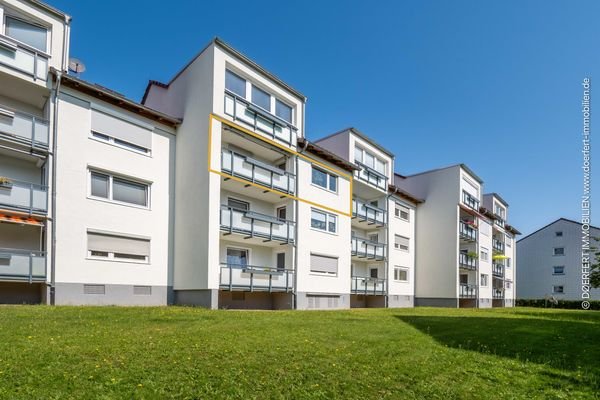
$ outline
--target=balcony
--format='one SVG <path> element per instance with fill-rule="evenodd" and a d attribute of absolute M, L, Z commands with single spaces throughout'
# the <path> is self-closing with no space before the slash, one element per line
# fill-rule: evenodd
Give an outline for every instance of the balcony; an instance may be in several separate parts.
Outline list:
<path fill-rule="evenodd" d="M 369 225 L 385 226 L 386 222 L 386 211 L 377 207 L 357 199 L 353 199 L 352 204 L 352 208 L 353 218 L 357 218 L 361 222 L 365 222 Z"/>
<path fill-rule="evenodd" d="M 493 250 L 500 253 L 504 254 L 505 247 L 504 243 L 496 239 L 493 239 L 492 244 Z"/>
<path fill-rule="evenodd" d="M 477 241 L 477 230 L 472 224 L 462 221 L 460 221 L 459 226 L 459 234 L 461 239 L 468 241 Z"/>
<path fill-rule="evenodd" d="M 354 172 L 354 178 L 358 180 L 364 182 L 382 190 L 387 191 L 388 183 L 387 184 L 388 179 L 387 176 L 360 162 L 355 160 L 355 163 L 360 169 Z"/>
<path fill-rule="evenodd" d="M 459 297 L 462 298 L 476 298 L 477 296 L 477 286 L 473 284 L 463 284 L 461 283 L 459 287 Z"/>
<path fill-rule="evenodd" d="M 355 276 L 351 276 L 351 293 L 361 295 L 386 295 L 386 279 Z"/>
<path fill-rule="evenodd" d="M 234 233 L 244 235 L 244 239 L 257 238 L 263 239 L 263 242 L 276 241 L 287 243 L 294 243 L 295 226 L 293 221 L 278 219 L 277 217 L 246 210 L 237 209 L 226 205 L 222 205 L 220 213 L 220 229 L 227 235 Z"/>
<path fill-rule="evenodd" d="M 47 120 L 25 113 L 0 106 L 0 135 L 18 143 L 35 148 L 48 149 L 49 141 L 49 124 Z"/>
<path fill-rule="evenodd" d="M 292 146 L 296 146 L 297 133 L 297 128 L 288 122 L 255 105 L 243 98 L 225 89 L 225 97 L 224 112 L 231 117 L 237 122 L 242 122 L 253 130 L 264 134 L 270 138 Z"/>
<path fill-rule="evenodd" d="M 35 282 L 45 281 L 46 277 L 46 256 L 45 252 L 32 250 L 24 250 L 0 248 L 0 280 L 7 280 Z"/>
<path fill-rule="evenodd" d="M 271 267 L 244 265 L 246 264 L 238 264 L 222 263 L 220 266 L 220 288 L 228 291 L 237 290 L 271 292 L 289 292 L 293 290 L 294 276 L 294 270 L 290 269 L 280 269 Z"/>
<path fill-rule="evenodd" d="M 496 262 L 495 261 L 492 265 L 492 276 L 496 278 L 500 278 L 500 279 L 504 277 L 504 265 Z"/>
<path fill-rule="evenodd" d="M 9 180 L 5 183 L 0 183 L 0 207 L 5 207 L 26 212 L 30 214 L 46 214 L 48 206 L 48 187 L 31 183 L 13 180 Z"/>
<path fill-rule="evenodd" d="M 494 219 L 494 224 L 502 228 L 506 227 L 505 226 L 505 220 L 500 216 L 496 214 L 494 214 L 495 220 Z"/>
<path fill-rule="evenodd" d="M 356 256 L 360 258 L 366 258 L 369 260 L 373 260 L 380 261 L 385 259 L 385 244 L 358 237 L 352 237 L 351 242 L 351 252 L 352 256 Z"/>
<path fill-rule="evenodd" d="M 479 200 L 467 192 L 463 190 L 462 202 L 463 204 L 472 209 L 476 211 L 479 211 Z"/>
<path fill-rule="evenodd" d="M 279 168 L 227 149 L 222 149 L 221 158 L 221 170 L 229 175 L 237 177 L 249 182 L 256 183 L 266 187 L 272 189 L 289 194 L 294 194 L 295 190 L 296 176 Z"/>
<path fill-rule="evenodd" d="M 499 288 L 493 288 L 492 291 L 492 298 L 495 299 L 503 299 L 504 297 L 504 290 Z"/>
<path fill-rule="evenodd" d="M 43 81 L 47 81 L 48 71 L 48 63 L 49 55 L 29 46 L 4 35 L 0 35 L 0 64 L 17 71 L 22 72 L 30 76 L 35 80 L 39 79 Z"/>
<path fill-rule="evenodd" d="M 476 256 L 472 256 L 466 253 L 459 253 L 459 264 L 460 268 L 462 268 L 470 270 L 476 270 L 478 265 L 478 259 Z"/>

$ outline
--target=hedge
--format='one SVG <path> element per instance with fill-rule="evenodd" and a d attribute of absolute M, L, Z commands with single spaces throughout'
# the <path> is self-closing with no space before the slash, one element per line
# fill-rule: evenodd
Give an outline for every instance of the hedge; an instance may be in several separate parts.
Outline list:
<path fill-rule="evenodd" d="M 516 302 L 516 306 L 529 307 L 553 308 L 564 309 L 582 309 L 582 300 L 558 300 L 558 304 L 553 304 L 550 300 L 546 301 L 545 299 L 517 299 Z M 596 300 L 589 301 L 590 305 L 590 310 L 600 310 L 600 301 Z"/>

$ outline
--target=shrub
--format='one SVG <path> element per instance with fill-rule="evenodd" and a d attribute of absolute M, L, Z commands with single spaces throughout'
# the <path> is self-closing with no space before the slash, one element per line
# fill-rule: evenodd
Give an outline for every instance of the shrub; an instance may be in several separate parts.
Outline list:
<path fill-rule="evenodd" d="M 546 301 L 545 299 L 516 299 L 516 306 L 529 307 L 533 307 L 567 309 L 582 309 L 582 300 L 558 300 L 558 304 L 553 304 L 550 300 Z M 600 301 L 596 300 L 589 301 L 590 305 L 590 310 L 600 310 Z"/>

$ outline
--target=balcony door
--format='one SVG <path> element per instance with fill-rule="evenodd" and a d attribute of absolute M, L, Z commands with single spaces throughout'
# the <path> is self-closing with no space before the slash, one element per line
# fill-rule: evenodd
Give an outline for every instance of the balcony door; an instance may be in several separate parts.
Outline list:
<path fill-rule="evenodd" d="M 248 250 L 245 249 L 227 248 L 227 264 L 231 266 L 244 267 L 248 266 Z"/>
<path fill-rule="evenodd" d="M 284 271 L 285 269 L 285 253 L 281 252 L 283 253 L 277 253 L 276 258 L 276 267 L 278 271 Z"/>

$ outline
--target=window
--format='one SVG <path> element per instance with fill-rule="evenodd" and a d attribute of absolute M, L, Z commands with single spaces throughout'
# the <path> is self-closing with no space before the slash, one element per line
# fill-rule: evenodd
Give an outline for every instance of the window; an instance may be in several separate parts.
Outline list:
<path fill-rule="evenodd" d="M 47 29 L 43 27 L 29 23 L 17 18 L 7 16 L 5 20 L 5 34 L 10 37 L 41 51 L 46 52 L 47 50 Z"/>
<path fill-rule="evenodd" d="M 553 288 L 553 293 L 556 294 L 564 294 L 564 286 L 562 285 L 554 285 Z"/>
<path fill-rule="evenodd" d="M 230 248 L 226 248 L 227 263 L 228 265 L 239 266 L 248 266 L 248 250 L 244 249 Z"/>
<path fill-rule="evenodd" d="M 151 153 L 153 134 L 152 128 L 131 122 L 119 116 L 105 113 L 95 109 L 91 109 L 91 138 L 133 151 L 145 154 Z"/>
<path fill-rule="evenodd" d="M 355 149 L 355 162 L 359 162 L 376 171 L 382 174 L 386 174 L 386 162 L 378 158 L 374 155 L 367 151 L 357 146 Z"/>
<path fill-rule="evenodd" d="M 276 267 L 278 271 L 282 271 L 285 270 L 285 253 L 281 252 L 283 253 L 277 253 L 276 258 Z"/>
<path fill-rule="evenodd" d="M 466 274 L 461 274 L 459 278 L 460 284 L 464 284 L 464 285 L 468 284 L 468 275 Z"/>
<path fill-rule="evenodd" d="M 489 286 L 488 285 L 489 276 L 486 274 L 481 274 L 480 281 L 480 285 L 485 287 Z"/>
<path fill-rule="evenodd" d="M 277 208 L 277 215 L 278 219 L 282 220 L 286 220 L 287 214 L 287 208 L 288 207 L 285 206 Z"/>
<path fill-rule="evenodd" d="M 310 258 L 310 271 L 312 272 L 328 274 L 333 275 L 337 275 L 338 269 L 338 257 L 333 257 L 314 254 L 311 253 Z"/>
<path fill-rule="evenodd" d="M 234 198 L 228 198 L 227 201 L 227 205 L 232 208 L 237 210 L 244 211 L 249 211 L 250 207 L 250 205 L 248 202 L 239 200 Z"/>
<path fill-rule="evenodd" d="M 408 280 L 408 270 L 407 268 L 399 267 L 394 267 L 394 280 L 397 281 L 407 282 Z"/>
<path fill-rule="evenodd" d="M 554 248 L 553 251 L 554 256 L 564 256 L 565 254 L 564 247 L 557 247 L 559 248 Z"/>
<path fill-rule="evenodd" d="M 409 208 L 397 203 L 395 205 L 395 216 L 403 220 L 408 221 L 409 221 Z"/>
<path fill-rule="evenodd" d="M 289 106 L 281 101 L 277 99 L 276 102 L 276 115 L 280 118 L 286 121 L 291 124 L 292 122 L 292 107 Z"/>
<path fill-rule="evenodd" d="M 563 266 L 554 266 L 553 269 L 553 275 L 564 275 L 564 271 L 565 267 Z"/>
<path fill-rule="evenodd" d="M 505 235 L 505 244 L 507 247 L 511 247 L 512 243 L 512 239 L 509 235 Z"/>
<path fill-rule="evenodd" d="M 408 252 L 409 250 L 409 238 L 398 235 L 395 235 L 395 240 L 394 245 L 395 249 L 396 249 Z"/>
<path fill-rule="evenodd" d="M 561 231 L 556 231 L 555 234 L 556 237 L 561 237 L 563 236 L 563 232 Z"/>
<path fill-rule="evenodd" d="M 507 289 L 511 289 L 512 283 L 513 282 L 507 281 L 505 283 L 505 288 Z"/>
<path fill-rule="evenodd" d="M 244 98 L 246 97 L 246 80 L 234 73 L 229 70 L 226 70 L 226 74 L 225 83 L 226 89 Z"/>
<path fill-rule="evenodd" d="M 337 229 L 337 216 L 327 213 L 312 209 L 311 212 L 311 226 L 312 228 L 333 233 L 336 233 Z"/>
<path fill-rule="evenodd" d="M 149 202 L 149 185 L 114 176 L 109 174 L 92 171 L 90 173 L 90 196 L 124 203 L 147 207 Z"/>
<path fill-rule="evenodd" d="M 337 192 L 337 176 L 332 175 L 318 168 L 313 166 L 312 169 L 312 183 L 318 186 L 331 191 Z"/>
<path fill-rule="evenodd" d="M 488 261 L 489 259 L 489 250 L 485 248 L 482 247 L 480 251 L 480 257 L 482 261 Z"/>
<path fill-rule="evenodd" d="M 150 239 L 136 237 L 122 236 L 124 235 L 102 232 L 88 231 L 87 235 L 88 249 L 88 255 L 90 258 L 111 260 L 112 261 L 124 261 L 144 263 L 148 263 L 150 254 Z"/>
<path fill-rule="evenodd" d="M 368 240 L 372 242 L 376 242 L 376 244 L 379 240 L 378 241 L 379 236 L 376 232 L 375 234 L 368 234 Z"/>
<path fill-rule="evenodd" d="M 373 278 L 377 279 L 378 277 L 378 269 L 376 268 L 371 268 L 370 271 L 370 277 Z"/>
<path fill-rule="evenodd" d="M 272 110 L 271 109 L 271 97 L 268 93 L 257 87 L 253 85 L 252 88 L 252 103 L 268 111 Z"/>

